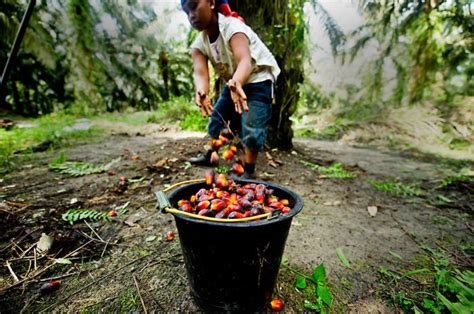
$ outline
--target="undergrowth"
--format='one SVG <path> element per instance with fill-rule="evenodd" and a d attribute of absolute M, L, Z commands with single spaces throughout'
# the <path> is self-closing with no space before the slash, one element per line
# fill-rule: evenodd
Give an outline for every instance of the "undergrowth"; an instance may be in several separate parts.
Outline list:
<path fill-rule="evenodd" d="M 401 265 L 399 269 L 391 269 L 384 267 L 380 267 L 379 272 L 382 278 L 384 292 L 392 304 L 404 311 L 415 313 L 471 313 L 474 306 L 474 273 L 466 268 L 472 260 L 472 252 L 448 252 L 444 249 L 435 249 L 423 246 L 425 253 L 412 260 L 405 260 L 400 255 L 393 253 Z"/>

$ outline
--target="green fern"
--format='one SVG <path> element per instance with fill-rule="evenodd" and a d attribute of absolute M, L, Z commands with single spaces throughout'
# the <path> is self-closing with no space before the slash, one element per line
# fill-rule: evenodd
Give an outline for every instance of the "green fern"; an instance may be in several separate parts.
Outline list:
<path fill-rule="evenodd" d="M 120 157 L 106 164 L 100 164 L 98 165 L 90 163 L 84 162 L 71 162 L 65 161 L 65 157 L 62 151 L 56 160 L 55 160 L 49 165 L 50 169 L 54 170 L 60 173 L 67 174 L 76 177 L 87 175 L 89 174 L 102 173 L 110 169 L 112 165 L 113 165 L 119 161 Z"/>
<path fill-rule="evenodd" d="M 70 209 L 62 215 L 62 219 L 68 222 L 72 225 L 78 221 L 84 220 L 93 221 L 102 220 L 109 221 L 111 220 L 107 213 L 108 212 L 103 212 L 98 210 L 92 209 Z M 117 217 L 124 215 L 127 211 L 126 206 L 122 206 L 122 208 L 117 211 Z"/>

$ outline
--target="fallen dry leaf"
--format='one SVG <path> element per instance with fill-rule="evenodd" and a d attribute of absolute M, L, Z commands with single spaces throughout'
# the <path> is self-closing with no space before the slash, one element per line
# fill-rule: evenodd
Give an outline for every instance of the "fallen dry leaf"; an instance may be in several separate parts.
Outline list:
<path fill-rule="evenodd" d="M 375 217 L 377 213 L 378 209 L 377 206 L 368 206 L 368 212 L 371 217 Z"/>
<path fill-rule="evenodd" d="M 40 253 L 47 253 L 51 248 L 54 241 L 54 238 L 44 233 L 43 232 L 39 240 L 36 245 L 37 245 L 37 248 Z"/>

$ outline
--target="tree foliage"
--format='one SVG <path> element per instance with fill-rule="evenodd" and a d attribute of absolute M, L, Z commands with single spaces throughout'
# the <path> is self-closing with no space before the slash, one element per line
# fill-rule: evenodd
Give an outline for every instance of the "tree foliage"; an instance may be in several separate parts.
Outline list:
<path fill-rule="evenodd" d="M 368 0 L 359 0 L 359 7 L 365 18 L 366 23 L 351 34 L 357 40 L 350 50 L 351 61 L 369 42 L 375 40 L 379 48 L 378 56 L 373 62 L 372 67 L 373 79 L 371 87 L 379 97 L 383 85 L 382 68 L 388 60 L 392 61 L 397 72 L 397 84 L 394 95 L 398 104 L 404 100 L 410 103 L 421 100 L 433 86 L 440 87 L 447 99 L 451 99 L 454 94 L 468 94 L 473 88 L 471 77 L 474 71 L 473 55 L 474 41 L 472 30 L 474 26 L 472 15 L 473 3 L 468 0 L 386 0 L 382 1 Z M 452 80 L 463 81 L 455 87 Z"/>
<path fill-rule="evenodd" d="M 157 30 L 163 27 L 164 20 L 157 17 L 150 3 L 133 0 L 129 1 L 109 1 L 99 2 L 72 0 L 63 1 L 45 0 L 36 6 L 17 60 L 17 64 L 8 80 L 7 91 L 7 107 L 14 112 L 27 115 L 36 115 L 71 106 L 84 107 L 95 110 L 119 110 L 129 106 L 141 109 L 150 109 L 157 108 L 158 104 L 174 95 L 189 94 L 192 82 L 190 77 L 191 65 L 184 43 L 166 40 Z M 6 36 L 1 36 L 0 65 L 5 64 L 9 49 L 19 26 L 19 21 L 26 7 L 23 2 L 8 0 L 0 4 L 0 25 Z"/>

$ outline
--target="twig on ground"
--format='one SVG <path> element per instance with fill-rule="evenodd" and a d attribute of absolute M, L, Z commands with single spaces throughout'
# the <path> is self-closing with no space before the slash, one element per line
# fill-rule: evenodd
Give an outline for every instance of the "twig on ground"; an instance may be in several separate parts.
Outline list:
<path fill-rule="evenodd" d="M 88 284 L 78 289 L 64 297 L 59 299 L 59 300 L 42 310 L 40 311 L 42 312 L 46 312 L 64 301 L 76 295 L 80 292 L 94 285 L 100 281 L 108 277 L 117 275 L 120 271 L 129 266 L 147 257 L 149 257 L 153 255 L 151 254 L 149 255 L 142 256 L 140 257 L 135 259 L 119 268 L 112 271 L 94 280 L 93 280 Z"/>
<path fill-rule="evenodd" d="M 35 232 L 41 228 L 39 227 L 32 230 L 21 236 L 17 239 L 13 239 L 9 244 L 4 247 L 0 249 L 0 252 L 2 252 L 7 249 L 11 247 L 13 244 L 13 243 L 17 242 L 19 243 L 25 238 L 31 234 Z"/>
<path fill-rule="evenodd" d="M 143 308 L 145 314 L 149 313 L 148 312 L 141 294 L 140 291 L 137 280 L 136 279 L 135 275 L 132 275 L 137 291 L 138 294 Z"/>
<path fill-rule="evenodd" d="M 15 282 L 19 282 L 19 280 L 17 276 L 13 270 L 8 260 L 6 262 L 6 267 L 7 267 Z"/>
<path fill-rule="evenodd" d="M 17 286 L 18 285 L 24 283 L 33 279 L 50 269 L 52 266 L 56 265 L 56 261 L 52 261 L 49 265 L 44 267 L 44 268 L 38 270 L 36 267 L 36 249 L 34 249 L 35 257 L 34 263 L 35 267 L 35 270 L 32 275 L 20 280 L 9 286 L 0 289 L 0 295 L 1 295 L 10 289 Z M 64 256 L 64 258 L 67 258 L 76 252 L 80 249 L 92 242 L 93 241 L 89 241 L 75 250 L 71 252 Z"/>
<path fill-rule="evenodd" d="M 474 233 L 474 228 L 467 222 L 465 222 L 466 227 L 468 228 L 471 233 Z"/>
<path fill-rule="evenodd" d="M 60 279 L 72 276 L 81 273 L 80 271 L 77 272 L 64 274 L 64 275 L 57 276 L 46 278 L 36 280 L 36 282 L 40 282 L 54 280 Z"/>
<path fill-rule="evenodd" d="M 37 268 L 37 259 L 36 248 L 34 248 L 34 269 L 36 272 Z"/>
<path fill-rule="evenodd" d="M 85 223 L 89 228 L 98 238 L 99 239 L 103 242 L 105 242 L 100 236 L 87 222 L 87 221 L 84 220 Z"/>
<path fill-rule="evenodd" d="M 398 225 L 403 232 L 416 244 L 417 244 L 420 248 L 422 245 L 412 234 L 407 231 L 404 227 L 394 216 L 392 211 L 390 211 L 390 215 L 392 218 Z"/>
<path fill-rule="evenodd" d="M 105 253 L 107 247 L 111 239 L 109 239 L 105 244 L 105 245 L 101 254 L 101 259 Z"/>

